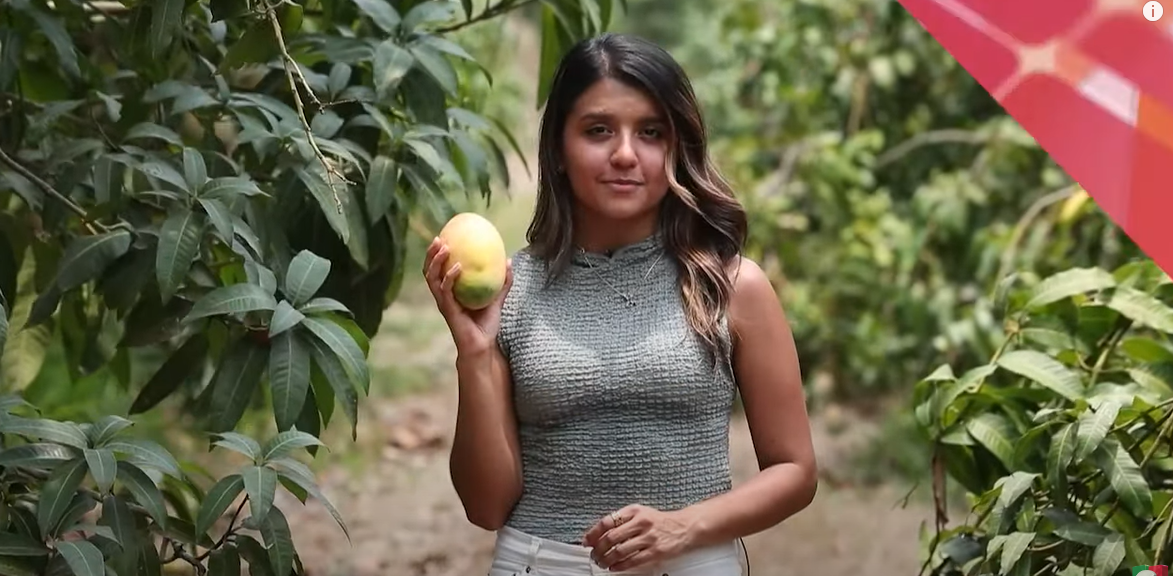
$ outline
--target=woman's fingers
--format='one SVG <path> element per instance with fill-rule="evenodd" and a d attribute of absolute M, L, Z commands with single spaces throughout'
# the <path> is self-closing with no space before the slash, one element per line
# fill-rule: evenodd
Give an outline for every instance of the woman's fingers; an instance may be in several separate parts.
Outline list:
<path fill-rule="evenodd" d="M 454 284 L 460 273 L 461 267 L 459 262 L 452 266 L 444 276 L 440 287 L 442 292 L 446 294 L 450 293 Z"/>
<path fill-rule="evenodd" d="M 430 257 L 428 258 L 425 272 L 425 276 L 430 286 L 434 291 L 440 285 L 443 279 L 443 270 L 447 260 L 448 254 L 448 247 L 442 244 L 437 244 L 429 248 Z"/>

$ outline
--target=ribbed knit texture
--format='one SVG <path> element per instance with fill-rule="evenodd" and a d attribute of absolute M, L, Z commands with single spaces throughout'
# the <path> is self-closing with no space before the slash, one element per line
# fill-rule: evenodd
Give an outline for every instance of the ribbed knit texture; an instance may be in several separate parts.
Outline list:
<path fill-rule="evenodd" d="M 511 363 L 523 465 L 524 489 L 507 525 L 533 535 L 577 545 L 588 528 L 609 512 L 637 503 L 672 511 L 731 489 L 727 434 L 735 389 L 728 356 L 714 360 L 689 327 L 676 281 L 678 268 L 656 236 L 607 254 L 579 254 L 558 282 L 545 286 L 545 264 L 524 248 L 513 256 L 514 282 L 503 308 L 499 344 Z M 638 305 L 629 308 L 615 290 L 629 295 Z M 728 327 L 722 322 L 722 338 L 728 343 Z"/>

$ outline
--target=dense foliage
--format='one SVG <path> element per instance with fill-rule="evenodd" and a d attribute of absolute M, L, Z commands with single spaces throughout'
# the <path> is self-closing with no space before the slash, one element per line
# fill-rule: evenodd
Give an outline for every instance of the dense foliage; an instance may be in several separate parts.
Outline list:
<path fill-rule="evenodd" d="M 1173 347 L 1173 282 L 1150 262 L 1137 262 L 1109 272 L 1101 268 L 1072 268 L 1044 278 L 1010 277 L 996 299 L 1006 333 L 996 352 L 983 364 L 944 364 L 916 385 L 916 421 L 931 438 L 938 505 L 938 533 L 932 539 L 934 573 L 957 574 L 1087 574 L 1101 576 L 1127 571 L 1130 566 L 1173 563 Z M 942 490 L 946 473 L 972 494 L 972 514 L 947 530 Z"/>
<path fill-rule="evenodd" d="M 86 0 L 13 0 L 0 5 L 0 384 L 7 394 L 0 407 L 0 573 L 159 574 L 161 563 L 188 562 L 200 573 L 239 574 L 242 558 L 253 575 L 301 572 L 287 521 L 273 501 L 279 484 L 303 502 L 311 495 L 328 505 L 299 454 L 315 454 L 330 422 L 341 417 L 354 438 L 360 398 L 369 391 L 368 344 L 403 282 L 406 243 L 414 225 L 426 230 L 447 219 L 460 195 L 490 195 L 495 182 L 507 182 L 506 150 L 518 148 L 504 122 L 479 108 L 492 75 L 456 39 L 459 30 L 521 8 L 536 9 L 544 25 L 543 62 L 554 62 L 570 41 L 602 30 L 614 6 L 612 0 L 503 0 L 489 4 L 432 0 Z M 244 460 L 221 477 L 184 462 L 134 428 L 135 419 L 165 406 L 206 437 L 209 449 L 233 451 Z M 134 398 L 112 415 L 31 405 L 23 392 L 48 369 L 52 350 L 59 350 L 65 378 L 51 383 L 60 395 L 118 386 Z M 236 431 L 245 414 L 257 408 L 271 412 L 271 434 L 256 438 Z M 54 410 L 87 418 L 53 417 Z"/>

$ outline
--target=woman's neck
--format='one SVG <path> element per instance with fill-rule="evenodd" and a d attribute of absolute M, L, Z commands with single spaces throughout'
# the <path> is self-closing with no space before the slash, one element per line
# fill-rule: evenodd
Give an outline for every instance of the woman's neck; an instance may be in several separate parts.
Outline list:
<path fill-rule="evenodd" d="M 602 221 L 597 220 L 586 222 L 580 220 L 575 223 L 574 244 L 583 250 L 594 253 L 606 253 L 641 242 L 656 234 L 658 226 L 655 220 L 634 223 Z"/>

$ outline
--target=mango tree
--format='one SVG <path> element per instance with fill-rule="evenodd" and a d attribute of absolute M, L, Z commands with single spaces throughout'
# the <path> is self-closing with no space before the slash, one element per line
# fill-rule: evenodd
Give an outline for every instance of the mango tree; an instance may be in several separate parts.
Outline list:
<path fill-rule="evenodd" d="M 458 194 L 490 194 L 495 182 L 507 182 L 506 151 L 517 144 L 502 123 L 481 113 L 471 78 L 492 77 L 457 40 L 462 30 L 521 8 L 539 10 L 543 24 L 543 79 L 569 42 L 604 29 L 613 9 L 611 0 L 501 0 L 495 3 L 404 0 L 11 0 L 0 5 L 0 383 L 6 393 L 0 404 L 0 572 L 6 574 L 158 574 L 168 562 L 188 563 L 200 574 L 238 574 L 244 561 L 252 575 L 301 573 L 288 522 L 273 500 L 279 485 L 297 497 L 321 499 L 346 529 L 299 455 L 317 453 L 322 431 L 340 417 L 354 439 L 360 398 L 369 392 L 368 345 L 403 282 L 406 243 L 414 223 L 445 221 Z M 123 412 L 80 421 L 52 417 L 29 403 L 22 393 L 47 368 L 46 353 L 59 347 L 66 379 L 52 384 L 65 390 L 113 386 L 133 395 Z M 207 476 L 134 428 L 135 418 L 166 404 L 180 411 L 212 449 L 236 455 L 239 467 L 220 477 Z M 258 407 L 271 412 L 274 434 L 258 439 L 237 431 L 244 414 Z"/>
<path fill-rule="evenodd" d="M 914 396 L 916 420 L 932 451 L 937 523 L 924 564 L 936 574 L 1091 575 L 1127 574 L 1131 566 L 1173 563 L 1173 282 L 1150 261 L 1140 259 L 1110 271 L 1097 267 L 1073 268 L 1040 278 L 1031 274 L 1010 275 L 1000 284 L 995 302 L 1005 333 L 994 354 L 985 363 L 942 365 L 917 383 Z M 971 508 L 950 526 L 944 491 L 947 476 L 964 488 Z"/>

